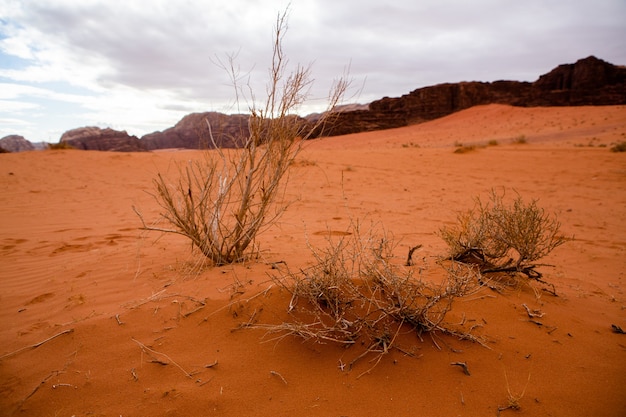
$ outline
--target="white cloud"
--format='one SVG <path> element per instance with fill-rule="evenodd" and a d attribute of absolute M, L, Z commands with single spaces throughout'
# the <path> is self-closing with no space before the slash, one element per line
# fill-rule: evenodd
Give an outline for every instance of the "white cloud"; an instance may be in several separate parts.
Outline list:
<path fill-rule="evenodd" d="M 40 107 L 38 104 L 30 102 L 24 102 L 12 100 L 11 101 L 0 99 L 0 112 L 13 113 L 17 112 L 21 113 L 25 110 L 30 110 L 35 109 Z M 19 119 L 10 119 L 14 122 L 19 122 Z M 9 119 L 5 119 L 6 124 Z"/>

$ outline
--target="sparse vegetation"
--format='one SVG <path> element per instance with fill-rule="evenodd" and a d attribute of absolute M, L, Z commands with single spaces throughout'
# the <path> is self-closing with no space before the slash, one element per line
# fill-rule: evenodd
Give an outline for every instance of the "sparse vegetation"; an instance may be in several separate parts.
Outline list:
<path fill-rule="evenodd" d="M 476 150 L 477 148 L 476 146 L 472 145 L 461 145 L 455 149 L 454 153 L 458 154 L 462 154 L 471 152 Z"/>
<path fill-rule="evenodd" d="M 402 146 L 404 148 L 420 148 L 420 145 L 416 143 L 412 142 L 407 142 L 409 143 L 403 143 Z"/>
<path fill-rule="evenodd" d="M 527 144 L 528 142 L 528 141 L 525 135 L 524 136 L 523 134 L 518 136 L 513 139 L 513 144 Z"/>
<path fill-rule="evenodd" d="M 542 274 L 536 269 L 543 264 L 535 263 L 557 247 L 566 242 L 566 238 L 560 234 L 560 224 L 556 218 L 548 214 L 541 208 L 537 206 L 537 199 L 527 203 L 519 195 L 509 203 L 505 202 L 504 195 L 492 190 L 489 202 L 485 203 L 480 198 L 476 199 L 474 208 L 458 214 L 455 226 L 441 228 L 440 234 L 450 249 L 450 258 L 456 261 L 477 265 L 481 274 L 492 274 L 505 273 L 511 275 L 522 275 L 542 282 Z"/>
<path fill-rule="evenodd" d="M 626 152 L 626 141 L 622 141 L 622 142 L 616 144 L 611 147 L 610 150 L 613 152 Z"/>
<path fill-rule="evenodd" d="M 530 373 L 529 373 L 527 382 L 524 388 L 520 394 L 512 394 L 511 390 L 506 371 L 504 372 L 507 390 L 507 406 L 498 406 L 498 417 L 501 412 L 507 410 L 511 409 L 512 410 L 517 411 L 521 409 L 520 401 L 524 396 L 527 388 L 530 381 Z"/>
<path fill-rule="evenodd" d="M 256 324 L 250 327 L 266 329 L 269 334 L 278 334 L 277 339 L 292 336 L 319 342 L 332 342 L 347 346 L 354 345 L 358 342 L 367 348 L 348 364 L 349 369 L 359 360 L 370 354 L 375 354 L 374 367 L 392 348 L 408 353 L 397 341 L 398 334 L 412 329 L 420 339 L 423 334 L 438 332 L 480 342 L 469 330 L 445 322 L 446 315 L 450 310 L 454 300 L 471 292 L 476 286 L 475 270 L 454 262 L 444 268 L 445 277 L 440 284 L 429 283 L 422 279 L 424 269 L 407 267 L 394 262 L 393 250 L 395 246 L 392 239 L 385 234 L 371 232 L 363 236 L 358 223 L 338 241 L 329 243 L 327 247 L 321 249 L 311 248 L 316 261 L 311 267 L 295 272 L 287 271 L 273 279 L 291 294 L 288 309 L 290 320 L 280 324 Z"/>
<path fill-rule="evenodd" d="M 64 141 L 60 141 L 57 143 L 49 143 L 48 145 L 48 149 L 51 150 L 58 150 L 71 149 L 75 149 L 75 148 Z"/>
<path fill-rule="evenodd" d="M 142 221 L 143 229 L 183 235 L 210 260 L 219 265 L 242 261 L 253 251 L 255 240 L 260 231 L 277 220 L 289 203 L 282 200 L 289 169 L 301 149 L 301 139 L 305 139 L 327 120 L 323 116 L 313 128 L 304 124 L 291 113 L 306 100 L 310 82 L 310 69 L 299 66 L 291 73 L 287 73 L 287 61 L 282 48 L 282 41 L 286 27 L 286 13 L 277 17 L 269 82 L 267 86 L 267 98 L 262 106 L 258 107 L 254 99 L 250 102 L 249 135 L 242 141 L 240 150 L 226 151 L 216 147 L 212 135 L 210 139 L 216 149 L 206 152 L 203 160 L 178 166 L 178 179 L 172 181 L 159 173 L 154 182 L 156 191 L 154 197 L 162 209 L 161 217 L 172 227 L 160 227 L 147 223 L 139 211 L 135 210 Z M 338 103 L 349 85 L 345 79 L 339 79 L 329 95 L 329 111 Z M 238 77 L 231 57 L 230 64 L 223 66 L 231 72 L 232 81 L 238 97 L 242 97 L 244 90 L 238 83 Z"/>
<path fill-rule="evenodd" d="M 496 146 L 498 145 L 498 141 L 494 139 L 488 141 L 488 146 Z"/>

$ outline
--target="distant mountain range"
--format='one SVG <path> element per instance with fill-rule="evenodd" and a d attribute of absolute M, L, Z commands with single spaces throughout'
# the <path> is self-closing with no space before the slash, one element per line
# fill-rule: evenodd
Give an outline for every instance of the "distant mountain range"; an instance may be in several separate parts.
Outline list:
<path fill-rule="evenodd" d="M 351 104 L 336 108 L 333 116 L 323 129 L 314 132 L 314 137 L 331 136 L 400 127 L 435 119 L 474 106 L 494 103 L 525 107 L 546 106 L 618 105 L 626 104 L 626 67 L 614 65 L 591 55 L 572 64 L 560 65 L 534 82 L 503 81 L 446 83 L 417 89 L 405 95 L 395 98 L 385 97 L 365 105 Z M 62 135 L 59 143 L 78 149 L 112 151 L 148 151 L 157 149 L 176 148 L 201 149 L 217 146 L 224 147 L 236 147 L 239 140 L 247 134 L 247 115 L 238 114 L 230 115 L 213 112 L 189 114 L 172 127 L 163 131 L 151 133 L 140 138 L 128 135 L 126 131 L 119 131 L 107 128 L 85 127 L 70 130 Z M 21 136 L 10 135 L 0 139 L 0 150 L 16 152 L 41 148 L 42 144 L 33 144 Z M 305 125 L 319 118 L 321 114 L 313 114 L 300 119 Z M 207 120 L 211 126 L 214 142 L 209 140 Z"/>

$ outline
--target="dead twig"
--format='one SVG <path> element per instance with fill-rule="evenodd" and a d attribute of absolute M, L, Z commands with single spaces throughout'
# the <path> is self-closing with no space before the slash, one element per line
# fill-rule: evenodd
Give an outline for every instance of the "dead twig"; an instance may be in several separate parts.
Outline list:
<path fill-rule="evenodd" d="M 203 320 L 203 322 L 208 320 L 208 318 L 216 314 L 221 311 L 231 307 L 236 304 L 239 303 L 247 303 L 258 297 L 262 295 L 266 295 L 269 291 L 274 285 L 270 284 L 267 288 L 246 299 L 242 300 L 235 300 L 220 308 L 207 315 Z"/>
<path fill-rule="evenodd" d="M 200 302 L 201 305 L 194 309 L 190 311 L 183 314 L 181 316 L 185 318 L 196 312 L 202 309 L 206 306 L 206 303 L 204 302 L 197 301 L 195 302 Z"/>
<path fill-rule="evenodd" d="M 27 350 L 34 349 L 62 335 L 71 333 L 75 330 L 72 328 L 56 334 L 42 341 L 32 345 L 27 346 L 12 352 L 6 354 L 0 357 L 0 360 L 13 356 Z"/>
<path fill-rule="evenodd" d="M 279 269 L 279 266 L 277 265 L 284 264 L 286 267 L 287 263 L 283 260 L 279 260 L 281 261 L 272 262 L 270 263 L 271 267 L 271 269 Z"/>
<path fill-rule="evenodd" d="M 207 384 L 213 380 L 214 378 L 214 376 L 212 376 L 212 377 L 205 381 L 198 380 L 199 386 L 203 386 Z"/>
<path fill-rule="evenodd" d="M 19 402 L 18 406 L 17 404 L 16 412 L 20 410 L 25 402 L 37 392 L 39 388 L 43 385 L 51 378 L 56 375 L 57 376 L 59 375 L 60 371 L 56 370 L 57 371 L 52 371 L 50 374 L 40 381 L 40 383 L 35 387 L 32 392 Z"/>
<path fill-rule="evenodd" d="M 621 334 L 626 334 L 626 333 L 621 327 L 614 324 L 611 325 L 611 326 L 614 333 Z"/>
<path fill-rule="evenodd" d="M 424 245 L 419 244 L 419 245 L 414 246 L 409 249 L 406 264 L 405 262 L 405 266 L 412 266 L 413 262 L 412 263 L 412 258 L 415 251 L 422 247 Z"/>
<path fill-rule="evenodd" d="M 53 383 L 52 388 L 55 389 L 62 387 L 68 387 L 72 388 L 77 389 L 78 387 L 72 384 L 65 383 L 62 383 L 58 384 L 54 384 Z"/>
<path fill-rule="evenodd" d="M 124 307 L 131 309 L 134 309 L 148 303 L 152 301 L 157 301 L 161 299 L 161 295 L 167 290 L 165 289 L 162 290 L 143 300 L 133 305 L 128 306 L 130 303 L 125 304 Z"/>
<path fill-rule="evenodd" d="M 277 371 L 269 370 L 270 374 L 276 376 L 282 380 L 282 382 L 286 385 L 288 384 L 286 380 L 280 373 L 276 372 Z"/>
<path fill-rule="evenodd" d="M 148 347 L 144 344 L 137 340 L 133 338 L 131 338 L 134 342 L 138 344 L 142 350 L 147 351 L 153 354 L 160 355 L 164 357 L 172 364 L 179 368 L 188 378 L 192 378 L 192 375 L 183 368 L 178 364 L 170 357 L 166 354 L 161 352 L 156 351 Z M 155 359 L 154 362 L 164 365 L 168 365 L 170 363 Z"/>
<path fill-rule="evenodd" d="M 449 365 L 453 366 L 457 366 L 461 367 L 465 375 L 469 376 L 471 375 L 468 368 L 467 364 L 464 362 L 453 362 Z"/>
<path fill-rule="evenodd" d="M 522 305 L 525 309 L 529 317 L 529 318 L 533 318 L 538 317 L 536 318 L 541 318 L 543 317 L 545 313 L 541 312 L 542 311 L 536 309 L 531 311 L 529 307 L 524 303 Z"/>
<path fill-rule="evenodd" d="M 205 368 L 212 368 L 217 366 L 218 364 L 218 360 L 215 360 L 213 363 L 205 365 Z"/>
<path fill-rule="evenodd" d="M 240 323 L 236 328 L 232 329 L 231 328 L 231 332 L 235 332 L 235 331 L 247 328 L 249 328 L 253 327 L 256 321 L 257 317 L 257 316 L 262 310 L 262 309 L 258 312 L 256 308 L 252 314 L 251 314 L 249 319 L 248 321 L 244 323 Z"/>
<path fill-rule="evenodd" d="M 205 307 L 206 305 L 206 300 L 201 300 L 191 296 L 176 293 L 172 294 L 164 294 L 166 290 L 165 288 L 149 297 L 131 306 L 124 306 L 130 309 L 134 309 L 150 302 L 154 302 L 159 301 L 170 298 L 181 298 L 189 300 L 199 305 L 199 307 L 193 310 L 186 313 L 181 314 L 182 317 L 187 317 L 197 311 Z M 119 315 L 116 315 L 116 320 L 117 318 L 119 324 L 124 324 L 119 322 Z M 178 302 L 175 299 L 174 302 Z"/>

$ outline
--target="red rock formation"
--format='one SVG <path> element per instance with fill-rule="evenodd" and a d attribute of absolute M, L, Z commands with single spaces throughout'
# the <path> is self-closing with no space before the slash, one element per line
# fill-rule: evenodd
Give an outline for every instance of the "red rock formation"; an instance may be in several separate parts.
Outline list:
<path fill-rule="evenodd" d="M 560 65 L 533 83 L 511 81 L 446 83 L 417 89 L 405 95 L 395 98 L 384 97 L 367 105 L 344 105 L 319 129 L 311 137 L 328 136 L 400 127 L 434 119 L 477 105 L 494 103 L 528 107 L 535 106 L 617 105 L 626 103 L 626 67 L 614 65 L 591 56 L 575 63 Z M 248 115 L 228 115 L 212 112 L 188 114 L 173 127 L 161 132 L 156 132 L 146 135 L 140 140 L 124 132 L 94 127 L 76 129 L 66 132 L 60 140 L 78 149 L 134 151 L 168 148 L 180 148 L 201 149 L 217 146 L 226 148 L 239 146 L 248 135 Z M 306 117 L 310 123 L 315 122 L 322 115 L 314 114 Z"/>
<path fill-rule="evenodd" d="M 85 150 L 116 151 L 123 152 L 146 151 L 137 137 L 128 135 L 126 131 L 119 131 L 108 128 L 103 129 L 96 127 L 82 127 L 65 132 L 59 141 L 65 143 L 74 148 Z"/>
<path fill-rule="evenodd" d="M 519 106 L 564 106 L 587 105 L 609 105 L 626 104 L 626 68 L 613 65 L 592 56 L 570 64 L 561 65 L 532 83 L 512 81 L 447 83 L 418 89 L 397 98 L 385 97 L 369 104 L 369 110 L 356 112 L 340 112 L 333 118 L 334 122 L 321 134 L 336 135 L 404 126 L 437 118 L 477 105 L 495 103 Z"/>
<path fill-rule="evenodd" d="M 248 134 L 248 115 L 229 115 L 213 112 L 193 113 L 186 116 L 173 127 L 161 132 L 156 132 L 143 136 L 141 140 L 146 149 L 182 148 L 195 149 L 205 149 L 214 147 L 213 140 L 218 147 L 228 148 L 237 147 Z"/>
<path fill-rule="evenodd" d="M 0 139 L 0 148 L 8 152 L 19 152 L 26 151 L 35 150 L 35 146 L 23 137 L 24 136 L 17 135 L 9 135 Z"/>

